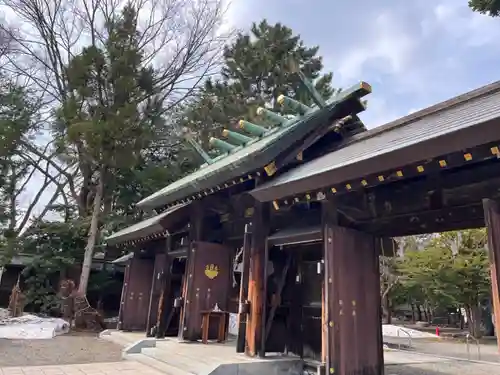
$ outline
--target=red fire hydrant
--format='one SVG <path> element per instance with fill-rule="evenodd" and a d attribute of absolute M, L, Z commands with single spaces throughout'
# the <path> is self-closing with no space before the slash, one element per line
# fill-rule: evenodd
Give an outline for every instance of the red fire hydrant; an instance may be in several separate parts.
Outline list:
<path fill-rule="evenodd" d="M 439 326 L 438 328 L 437 326 L 435 331 L 437 336 L 440 336 L 440 331 Z"/>

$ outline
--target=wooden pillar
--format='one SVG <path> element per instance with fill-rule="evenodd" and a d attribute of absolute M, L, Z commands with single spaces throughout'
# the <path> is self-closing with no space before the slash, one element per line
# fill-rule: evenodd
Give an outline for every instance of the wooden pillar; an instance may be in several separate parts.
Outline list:
<path fill-rule="evenodd" d="M 326 373 L 331 374 L 349 375 L 360 374 L 380 375 L 384 374 L 381 324 L 380 283 L 378 256 L 375 245 L 375 238 L 368 234 L 337 226 L 337 218 L 334 202 L 323 202 L 324 255 L 325 315 L 326 324 L 325 345 Z"/>
<path fill-rule="evenodd" d="M 153 304 L 154 304 L 153 300 L 155 295 L 156 281 L 156 277 L 159 270 L 158 268 L 156 256 L 155 255 L 154 266 L 153 271 L 151 279 L 152 279 L 151 284 L 150 290 L 149 303 L 146 327 L 146 335 L 147 337 L 151 337 L 153 336 L 152 329 L 155 323 L 153 317 Z"/>
<path fill-rule="evenodd" d="M 117 329 L 122 331 L 123 327 L 123 320 L 125 311 L 125 304 L 128 296 L 128 292 L 130 279 L 130 268 L 133 258 L 132 258 L 128 260 L 127 260 L 124 273 L 124 277 L 120 302 L 120 306 L 119 310 L 118 319 Z"/>
<path fill-rule="evenodd" d="M 238 326 L 237 349 L 237 353 L 241 353 L 245 352 L 247 317 L 248 312 L 244 310 L 249 306 L 247 302 L 249 279 L 249 269 L 251 246 L 251 240 L 252 230 L 251 232 L 252 223 L 250 223 L 245 225 L 245 229 L 243 243 L 242 268 L 240 286 L 239 303 Z"/>
<path fill-rule="evenodd" d="M 327 327 L 328 323 L 327 318 L 327 309 L 328 303 L 326 299 L 325 285 L 325 281 L 323 280 L 321 289 L 322 291 L 322 304 L 321 321 L 322 333 L 321 331 L 322 336 L 321 359 L 322 364 L 326 364 L 327 360 L 328 346 L 328 331 Z"/>
<path fill-rule="evenodd" d="M 488 234 L 488 246 L 490 266 L 492 290 L 493 310 L 494 321 L 498 350 L 500 353 L 500 203 L 489 199 L 484 199 L 483 202 L 485 221 Z"/>
<path fill-rule="evenodd" d="M 196 340 L 196 331 L 199 331 L 199 327 L 194 327 L 191 323 L 193 320 L 190 303 L 195 293 L 193 289 L 193 283 L 194 269 L 196 262 L 196 242 L 201 241 L 203 232 L 203 225 L 204 213 L 202 203 L 201 201 L 195 201 L 191 203 L 189 239 L 189 244 L 183 291 L 183 306 L 181 313 L 178 338 L 182 339 L 191 340 Z"/>
<path fill-rule="evenodd" d="M 167 330 L 169 317 L 173 309 L 172 302 L 170 297 L 171 289 L 171 280 L 172 268 L 171 268 L 173 259 L 168 255 L 171 250 L 171 236 L 167 234 L 165 245 L 165 255 L 164 264 L 162 268 L 163 272 L 161 276 L 161 292 L 157 307 L 158 311 L 157 316 L 157 325 L 156 338 L 164 338 Z"/>
<path fill-rule="evenodd" d="M 248 298 L 250 305 L 250 312 L 247 317 L 246 338 L 247 342 L 246 353 L 250 356 L 256 356 L 261 351 L 263 332 L 265 322 L 264 317 L 266 297 L 265 294 L 266 280 L 265 269 L 267 261 L 266 256 L 266 248 L 267 236 L 269 229 L 269 218 L 270 212 L 268 203 L 255 202 L 255 208 L 253 218 L 253 222 L 252 243 L 250 255 Z"/>
<path fill-rule="evenodd" d="M 322 303 L 322 354 L 321 358 L 326 368 L 326 374 L 331 368 L 336 369 L 332 356 L 339 349 L 335 350 L 335 345 L 338 345 L 338 335 L 334 334 L 340 328 L 333 325 L 333 312 L 330 308 L 331 304 L 330 301 L 333 297 L 334 280 L 331 267 L 326 266 L 332 263 L 330 259 L 333 255 L 331 251 L 331 246 L 332 228 L 337 225 L 338 219 L 335 203 L 331 201 L 322 201 L 322 214 L 321 221 L 322 225 L 324 246 L 323 263 Z"/>

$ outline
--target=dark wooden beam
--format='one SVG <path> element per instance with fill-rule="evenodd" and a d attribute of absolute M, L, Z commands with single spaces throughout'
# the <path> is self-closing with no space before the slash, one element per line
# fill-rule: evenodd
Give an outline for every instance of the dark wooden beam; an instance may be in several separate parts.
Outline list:
<path fill-rule="evenodd" d="M 455 170 L 444 171 L 439 174 L 433 172 L 431 176 L 396 182 L 346 194 L 335 197 L 339 202 L 339 208 L 351 214 L 356 219 L 367 219 L 369 213 L 370 219 L 408 212 L 424 211 L 454 205 L 473 203 L 477 203 L 484 197 L 488 197 L 497 194 L 500 186 L 500 162 L 486 162 L 481 165 L 470 166 Z"/>
<path fill-rule="evenodd" d="M 268 203 L 255 202 L 253 219 L 252 240 L 252 245 L 250 259 L 248 296 L 247 299 L 250 303 L 250 312 L 247 319 L 247 328 L 246 332 L 247 346 L 247 354 L 251 356 L 257 355 L 261 350 L 262 335 L 265 310 L 264 312 L 266 299 L 265 292 L 266 280 L 265 269 L 267 262 L 266 255 L 267 243 L 266 239 L 268 234 L 270 209 Z"/>
<path fill-rule="evenodd" d="M 327 187 L 318 188 L 331 180 L 323 180 L 312 190 L 294 193 L 289 183 L 282 188 L 289 193 L 275 202 L 281 207 L 296 203 L 296 199 L 303 201 L 307 196 L 309 200 L 322 200 L 317 197 L 335 197 L 341 201 L 340 206 L 346 206 L 361 207 L 366 213 L 370 213 L 367 200 L 362 197 L 374 196 L 378 202 L 384 201 L 384 196 L 408 190 L 412 193 L 425 191 L 426 194 L 437 194 L 441 188 L 444 194 L 446 190 L 453 190 L 464 185 L 474 184 L 498 178 L 500 171 L 499 158 L 493 154 L 493 143 L 487 145 L 483 145 L 468 151 L 463 151 L 398 167 L 393 170 L 381 171 L 368 176 L 360 175 L 358 180 L 345 181 L 333 184 Z M 410 200 L 408 203 L 412 205 L 418 204 L 425 205 L 430 209 L 430 203 L 434 204 L 439 203 L 439 197 L 433 197 L 433 203 L 428 198 L 423 202 Z M 464 155 L 473 155 L 472 159 L 466 160 Z M 259 196 L 258 186 L 254 195 Z M 443 194 L 443 203 L 447 200 Z M 382 207 L 382 214 L 386 207 Z M 377 214 L 372 212 L 372 216 Z"/>
<path fill-rule="evenodd" d="M 351 228 L 371 233 L 378 236 L 390 236 L 394 237 L 425 233 L 430 233 L 471 228 L 476 228 L 484 226 L 484 217 L 481 202 L 477 203 L 453 207 L 447 207 L 442 209 L 434 210 L 411 212 L 403 214 L 389 216 L 379 219 L 360 221 L 350 225 Z"/>
<path fill-rule="evenodd" d="M 485 218 L 485 221 L 488 233 L 488 247 L 490 263 L 492 289 L 493 309 L 493 313 L 495 321 L 495 328 L 497 340 L 498 351 L 500 352 L 500 204 L 496 201 L 485 199 L 483 202 Z"/>
<path fill-rule="evenodd" d="M 172 260 L 172 257 L 168 255 L 172 248 L 171 236 L 167 235 L 165 243 L 165 256 L 163 269 L 163 273 L 161 276 L 161 283 L 162 283 L 160 296 L 158 306 L 157 325 L 156 338 L 164 338 L 168 327 L 168 321 L 172 311 L 173 307 L 171 296 L 171 292 Z"/>
<path fill-rule="evenodd" d="M 244 353 L 246 346 L 246 338 L 247 316 L 248 312 L 247 309 L 249 306 L 247 299 L 248 294 L 249 276 L 251 244 L 252 228 L 252 223 L 250 223 L 245 225 L 245 229 L 243 241 L 242 268 L 240 285 L 239 304 L 238 326 L 237 349 L 236 348 L 237 353 Z"/>

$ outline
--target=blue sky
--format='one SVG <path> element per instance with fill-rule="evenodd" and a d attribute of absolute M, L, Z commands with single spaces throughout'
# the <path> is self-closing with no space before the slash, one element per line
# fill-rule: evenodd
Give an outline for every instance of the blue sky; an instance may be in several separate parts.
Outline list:
<path fill-rule="evenodd" d="M 500 79 L 500 19 L 494 19 L 474 13 L 467 7 L 467 0 L 285 0 L 233 0 L 227 14 L 228 25 L 244 30 L 249 28 L 252 22 L 266 18 L 271 22 L 280 22 L 290 27 L 304 39 L 306 45 L 320 45 L 320 53 L 324 58 L 325 70 L 334 72 L 334 84 L 338 87 L 347 87 L 361 80 L 371 83 L 374 92 L 368 97 L 368 109 L 361 115 L 367 127 L 372 128 L 457 95 Z M 36 184 L 28 189 L 23 200 L 29 201 L 34 194 L 31 188 L 36 188 Z M 51 194 L 45 194 L 39 206 L 43 207 Z"/>
<path fill-rule="evenodd" d="M 266 18 L 271 22 L 280 22 L 290 27 L 301 36 L 307 45 L 318 45 L 324 60 L 325 70 L 334 72 L 334 85 L 346 87 L 363 79 L 372 85 L 374 91 L 368 98 L 368 108 L 362 116 L 369 129 L 407 114 L 500 79 L 500 18 L 496 19 L 474 13 L 467 7 L 467 0 L 348 0 L 233 0 L 228 12 L 228 20 L 231 25 L 243 30 L 248 29 L 251 23 Z"/>

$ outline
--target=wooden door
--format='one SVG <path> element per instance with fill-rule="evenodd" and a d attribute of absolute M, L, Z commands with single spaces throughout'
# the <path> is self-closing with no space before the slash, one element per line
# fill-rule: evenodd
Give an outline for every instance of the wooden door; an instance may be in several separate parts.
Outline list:
<path fill-rule="evenodd" d="M 145 259 L 133 257 L 127 266 L 126 275 L 128 280 L 124 292 L 122 299 L 121 329 L 129 331 L 145 331 L 148 318 L 151 282 L 154 269 L 154 259 Z"/>
<path fill-rule="evenodd" d="M 213 309 L 216 305 L 222 310 L 226 311 L 228 304 L 229 293 L 231 285 L 231 263 L 233 252 L 231 248 L 220 244 L 204 242 L 194 242 L 191 246 L 191 251 L 188 262 L 188 268 L 186 277 L 187 283 L 185 288 L 184 319 L 184 333 L 183 337 L 189 340 L 198 340 L 201 336 L 201 311 Z M 214 324 L 214 328 L 210 329 L 209 336 L 210 339 L 216 338 L 216 327 Z"/>
<path fill-rule="evenodd" d="M 368 234 L 353 230 L 327 224 L 325 228 L 324 250 L 325 262 L 325 277 L 326 331 L 326 359 L 327 373 L 344 375 L 355 374 L 368 374 L 379 375 L 383 374 L 383 362 L 381 320 L 380 286 L 378 256 L 375 246 L 375 238 Z"/>

